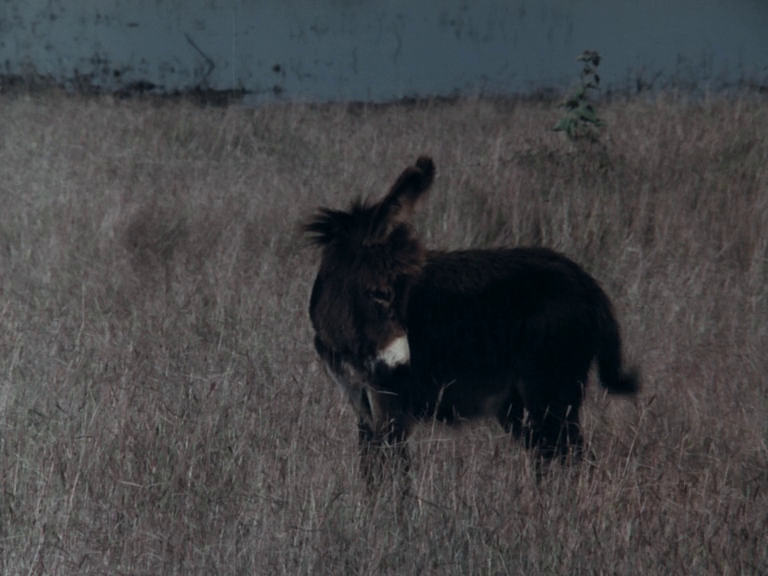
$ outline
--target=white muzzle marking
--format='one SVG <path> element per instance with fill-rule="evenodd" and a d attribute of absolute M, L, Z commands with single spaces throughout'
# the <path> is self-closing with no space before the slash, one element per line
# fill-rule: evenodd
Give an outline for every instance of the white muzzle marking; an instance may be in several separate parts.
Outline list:
<path fill-rule="evenodd" d="M 403 335 L 391 341 L 384 349 L 378 350 L 377 361 L 381 362 L 391 368 L 410 363 L 410 350 L 407 336 Z"/>

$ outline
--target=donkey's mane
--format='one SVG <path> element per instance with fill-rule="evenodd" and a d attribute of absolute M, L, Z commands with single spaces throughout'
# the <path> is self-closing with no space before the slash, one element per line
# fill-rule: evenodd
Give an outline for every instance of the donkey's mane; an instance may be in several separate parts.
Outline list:
<path fill-rule="evenodd" d="M 302 228 L 310 244 L 321 248 L 333 244 L 349 240 L 355 229 L 359 227 L 365 213 L 370 213 L 371 209 L 366 203 L 358 199 L 352 203 L 349 211 L 331 209 L 327 208 L 319 208 L 316 214 L 305 223 Z"/>

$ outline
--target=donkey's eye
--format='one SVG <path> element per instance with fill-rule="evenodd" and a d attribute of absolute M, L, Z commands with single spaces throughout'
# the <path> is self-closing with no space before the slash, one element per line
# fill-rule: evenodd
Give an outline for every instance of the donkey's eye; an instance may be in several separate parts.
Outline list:
<path fill-rule="evenodd" d="M 366 295 L 378 303 L 383 304 L 390 304 L 392 300 L 392 294 L 391 290 L 383 289 L 370 289 L 366 291 Z"/>

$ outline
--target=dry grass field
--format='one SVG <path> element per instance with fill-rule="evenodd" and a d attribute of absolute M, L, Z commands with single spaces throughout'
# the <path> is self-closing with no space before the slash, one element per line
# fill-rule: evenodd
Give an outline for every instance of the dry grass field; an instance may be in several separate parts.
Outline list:
<path fill-rule="evenodd" d="M 116 100 L 45 92 L 0 95 L 0 573 L 5 574 L 767 574 L 768 558 L 768 100 L 758 96 L 691 99 L 669 95 L 602 104 L 605 151 L 581 149 L 548 130 L 559 117 L 554 103 L 471 101 L 381 107 L 336 105 L 203 108 L 184 101 Z M 450 430 L 438 424 L 421 427 L 413 437 L 413 496 L 404 507 L 388 496 L 368 499 L 358 477 L 354 413 L 317 364 L 306 307 L 318 257 L 299 235 L 299 223 L 321 205 L 344 208 L 355 195 L 380 195 L 420 152 L 434 156 L 438 178 L 416 222 L 428 246 L 449 248 L 542 243 L 565 252 L 597 277 L 615 302 L 629 359 L 643 369 L 644 389 L 635 401 L 608 397 L 591 381 L 582 420 L 593 461 L 569 469 L 558 465 L 538 484 L 528 455 L 492 422 Z"/>

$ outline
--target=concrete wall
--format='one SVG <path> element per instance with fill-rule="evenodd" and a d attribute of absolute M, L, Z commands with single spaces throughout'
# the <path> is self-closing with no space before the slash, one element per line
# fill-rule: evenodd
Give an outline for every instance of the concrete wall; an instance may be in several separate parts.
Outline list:
<path fill-rule="evenodd" d="M 522 93 L 565 86 L 577 78 L 579 67 L 574 58 L 586 48 L 599 50 L 604 59 L 600 67 L 604 88 L 634 89 L 638 82 L 660 86 L 673 82 L 700 87 L 747 82 L 768 85 L 768 0 L 146 0 L 0 0 L 0 73 L 7 75 L 39 74 L 67 84 L 77 77 L 107 89 L 121 89 L 137 81 L 150 82 L 166 92 L 201 87 L 219 90 L 246 89 L 254 100 L 388 100 L 411 96 Z"/>

